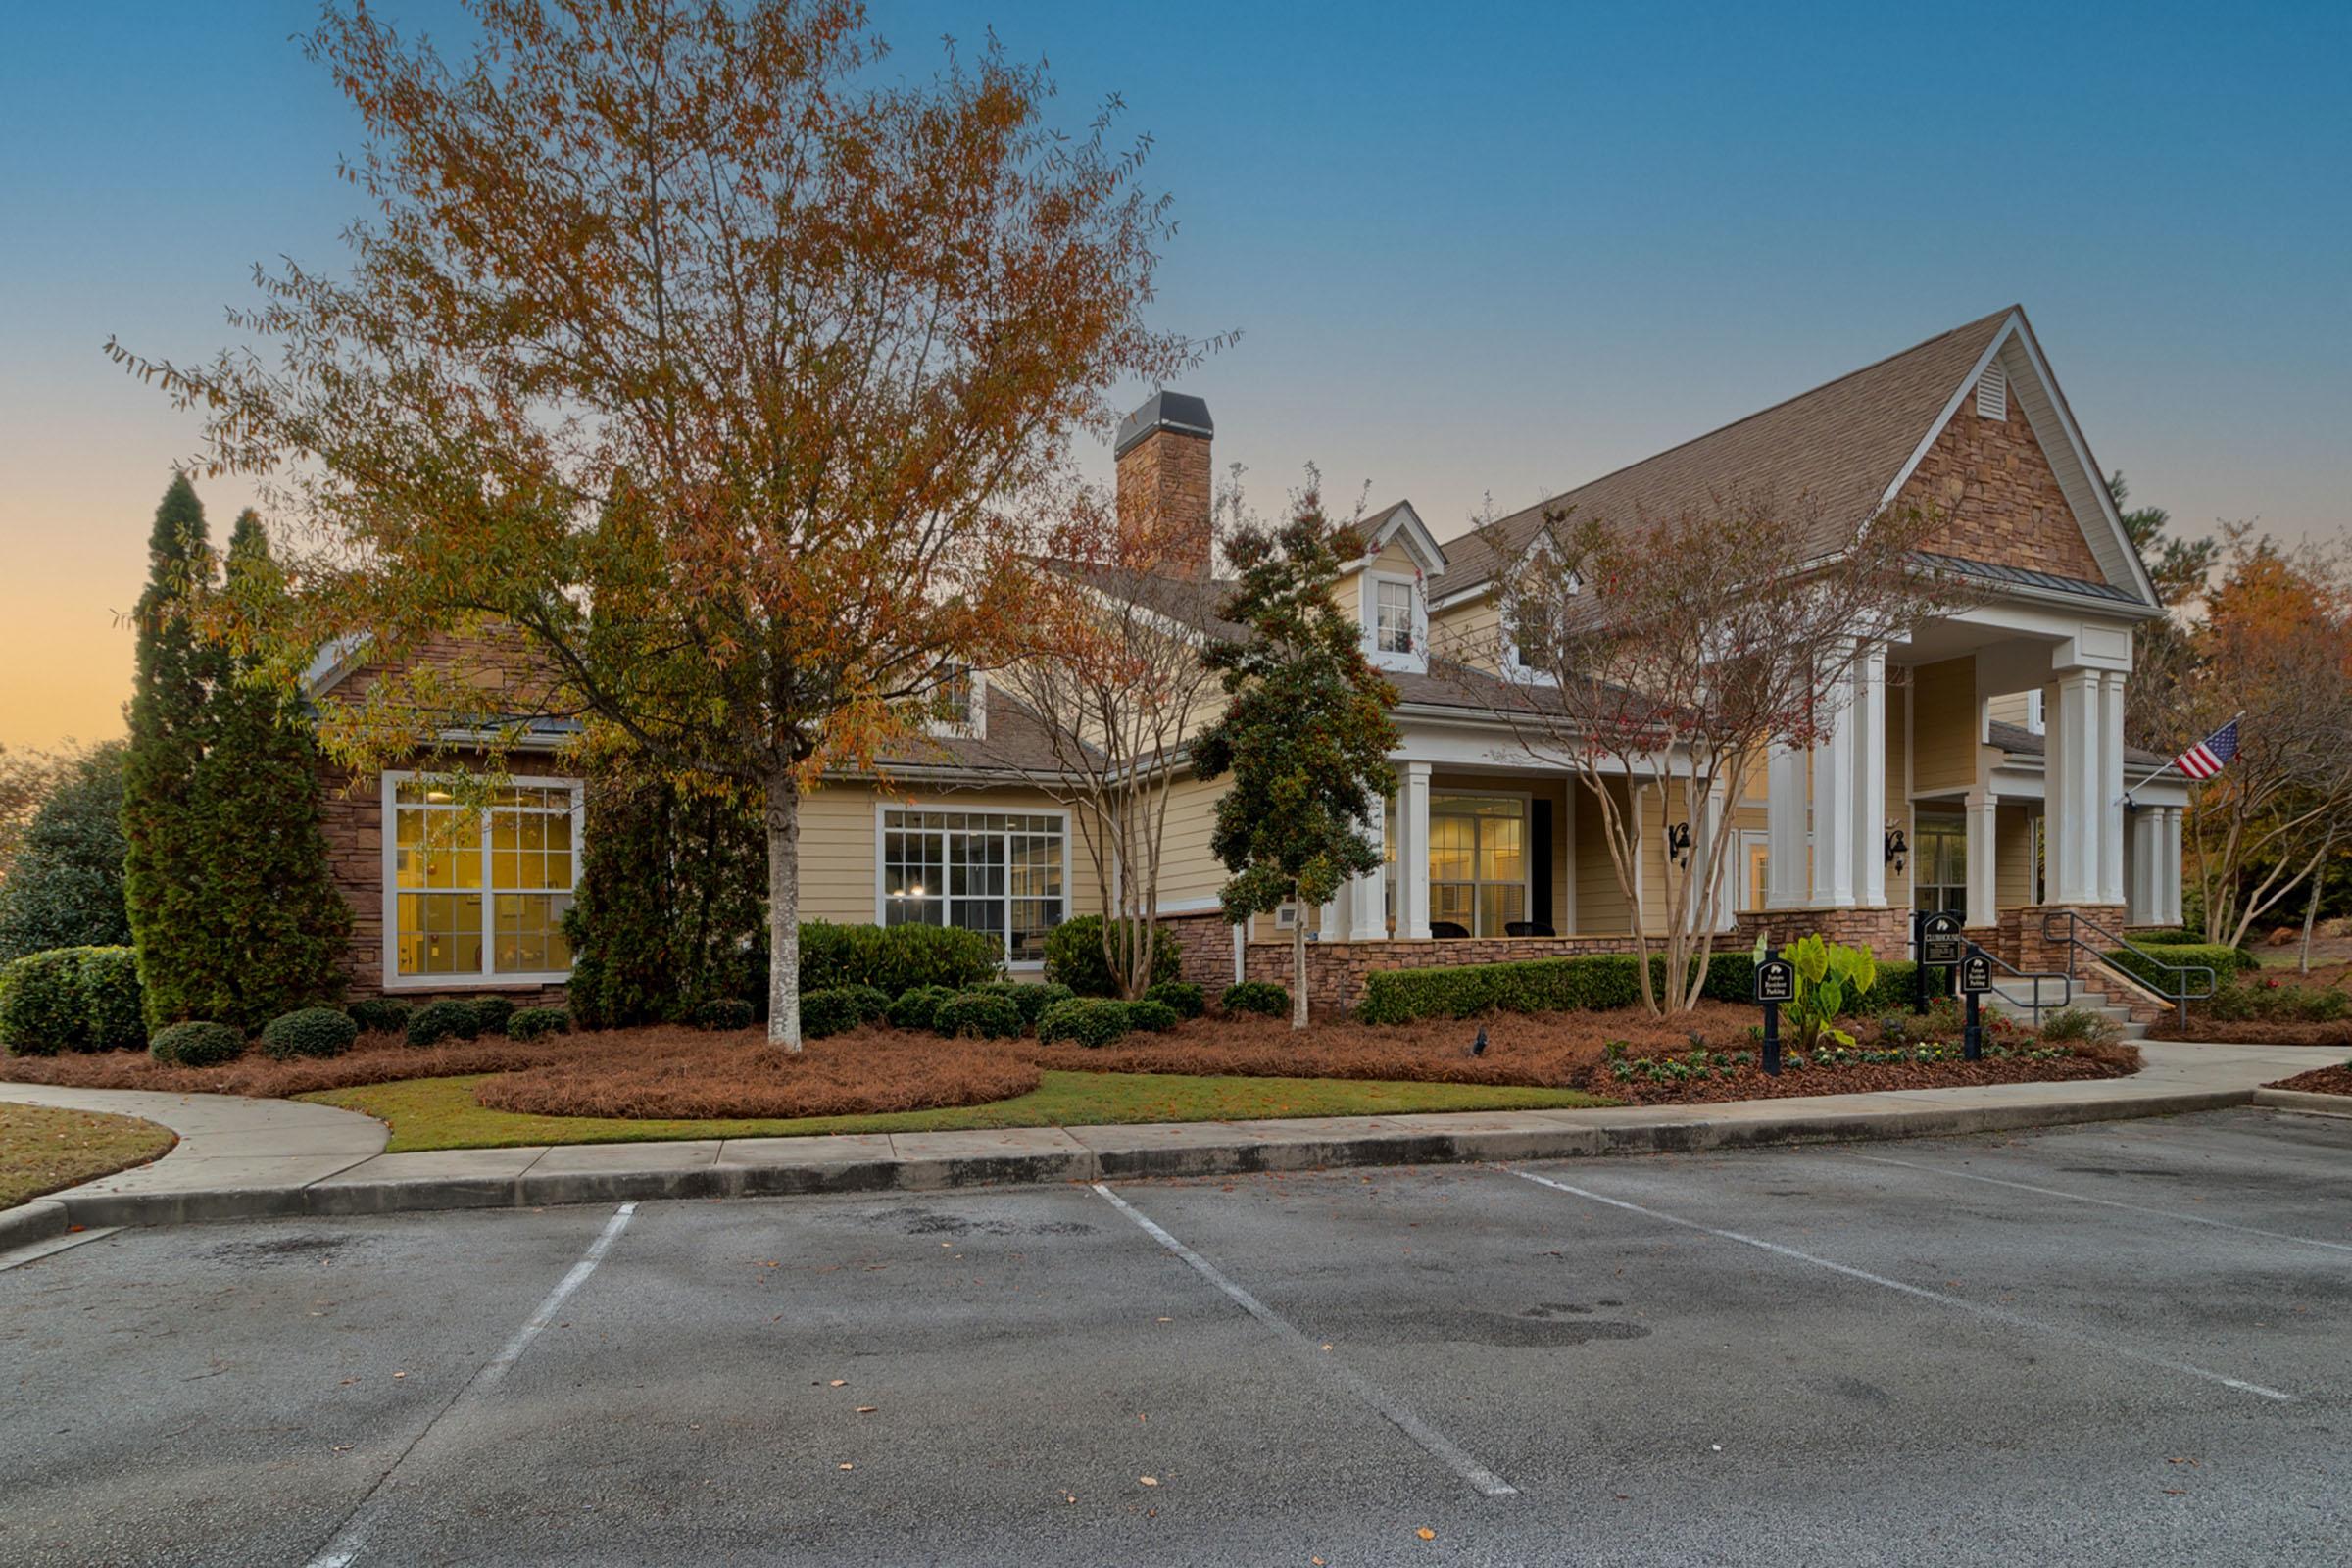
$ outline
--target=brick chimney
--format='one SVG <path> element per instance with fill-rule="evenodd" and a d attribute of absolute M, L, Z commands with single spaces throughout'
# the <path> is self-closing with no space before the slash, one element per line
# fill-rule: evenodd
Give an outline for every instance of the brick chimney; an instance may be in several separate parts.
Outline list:
<path fill-rule="evenodd" d="M 1213 425 L 1204 400 L 1165 389 L 1155 394 L 1122 422 L 1115 441 L 1117 513 L 1122 536 L 1136 559 L 1170 574 L 1200 580 L 1211 570 L 1213 535 L 1210 453 Z"/>

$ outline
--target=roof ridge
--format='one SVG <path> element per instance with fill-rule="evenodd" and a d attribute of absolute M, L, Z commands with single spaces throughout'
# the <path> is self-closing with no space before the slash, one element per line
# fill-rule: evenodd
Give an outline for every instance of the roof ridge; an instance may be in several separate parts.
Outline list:
<path fill-rule="evenodd" d="M 2015 304 L 1974 318 L 1729 421 L 1587 479 L 1507 515 L 1501 522 L 1513 521 L 1562 499 L 1733 429 L 1992 321 L 2022 313 L 2022 304 Z M 1456 539 L 1477 533 L 1475 525 Z"/>

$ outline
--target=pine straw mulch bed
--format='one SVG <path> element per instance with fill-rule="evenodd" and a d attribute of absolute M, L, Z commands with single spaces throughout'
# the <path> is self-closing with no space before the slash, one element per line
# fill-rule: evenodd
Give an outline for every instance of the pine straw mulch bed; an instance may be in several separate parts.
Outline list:
<path fill-rule="evenodd" d="M 2343 1063 L 2310 1070 L 2270 1084 L 2268 1088 L 2352 1097 L 2352 1063 Z"/>
<path fill-rule="evenodd" d="M 2331 1047 L 2352 1047 L 2352 1017 L 2317 1022 L 2249 1019 L 2221 1020 L 2199 1015 L 2192 1010 L 2187 1028 L 2183 1031 L 2175 1012 L 2169 1010 L 2149 1029 L 2149 1039 L 2204 1043 Z"/>
<path fill-rule="evenodd" d="M 2064 1059 L 1814 1066 L 1770 1078 L 1753 1066 L 1721 1068 L 1708 1080 L 1620 1082 L 1609 1072 L 1609 1047 L 1627 1059 L 1683 1057 L 1701 1046 L 1712 1052 L 1751 1051 L 1755 1008 L 1708 1001 L 1689 1015 L 1660 1020 L 1636 1009 L 1524 1014 L 1373 1027 L 1348 1020 L 1318 1021 L 1301 1038 L 1283 1019 L 1212 1014 L 1163 1034 L 1132 1034 L 1103 1049 L 1015 1041 L 957 1041 L 871 1026 L 811 1043 L 797 1056 L 768 1047 L 759 1031 L 717 1033 L 663 1026 L 520 1042 L 496 1039 L 414 1049 L 394 1035 L 368 1035 L 342 1057 L 277 1062 L 256 1054 L 217 1068 L 164 1067 L 140 1052 L 0 1059 L 0 1078 L 86 1087 L 283 1097 L 410 1079 L 487 1074 L 474 1096 L 486 1108 L 533 1114 L 677 1119 L 779 1118 L 911 1110 L 993 1102 L 1036 1090 L 1042 1068 L 1091 1072 L 1422 1082 L 1577 1089 L 1613 1101 L 1649 1104 L 2118 1076 L 2138 1069 L 2132 1047 L 2079 1047 Z M 1850 1023 L 1862 1045 L 1875 1043 L 1875 1023 Z M 1470 1054 L 1482 1025 L 1488 1049 Z"/>

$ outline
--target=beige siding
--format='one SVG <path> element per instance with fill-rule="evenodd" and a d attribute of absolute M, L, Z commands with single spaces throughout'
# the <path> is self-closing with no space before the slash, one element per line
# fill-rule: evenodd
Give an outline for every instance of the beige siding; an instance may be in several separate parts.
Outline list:
<path fill-rule="evenodd" d="M 2033 903 L 2033 834 L 2034 813 L 2022 805 L 2003 803 L 1996 807 L 1996 876 L 1995 887 L 1996 906 L 2003 909 L 2024 906 Z"/>
<path fill-rule="evenodd" d="M 1977 784 L 1980 745 L 1977 718 L 1975 662 L 1972 656 L 1915 667 L 1912 688 L 1917 707 L 1911 725 L 1914 750 L 1911 786 L 1916 793 L 1972 789 Z"/>
<path fill-rule="evenodd" d="M 1577 931 L 1581 935 L 1623 935 L 1632 930 L 1629 906 L 1619 883 L 1598 803 L 1592 799 L 1589 789 L 1580 782 L 1576 841 Z M 1622 810 L 1626 796 L 1623 781 L 1606 781 L 1613 799 Z"/>
<path fill-rule="evenodd" d="M 1162 907 L 1217 898 L 1228 875 L 1210 849 L 1216 803 L 1229 786 L 1225 779 L 1206 784 L 1187 776 L 1176 780 L 1168 803 L 1161 851 L 1158 890 Z"/>
<path fill-rule="evenodd" d="M 2029 706 L 2031 694 L 2027 692 L 2013 692 L 1990 697 L 1987 701 L 1988 718 L 2020 727 L 2026 727 L 2030 713 Z"/>
<path fill-rule="evenodd" d="M 844 780 L 821 787 L 802 800 L 800 903 L 804 918 L 868 925 L 876 921 L 876 882 L 879 849 L 876 809 L 882 804 L 997 810 L 1058 811 L 1064 809 L 1043 792 L 1031 789 L 994 787 L 958 790 L 932 784 L 908 784 L 886 793 L 868 782 Z M 1083 842 L 1073 823 L 1065 844 L 1064 875 L 1072 914 L 1099 912 L 1101 905 Z"/>

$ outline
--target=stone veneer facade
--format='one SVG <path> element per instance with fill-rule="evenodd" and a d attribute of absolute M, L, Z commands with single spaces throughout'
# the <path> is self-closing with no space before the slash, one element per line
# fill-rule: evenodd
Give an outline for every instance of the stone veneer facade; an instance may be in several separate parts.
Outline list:
<path fill-rule="evenodd" d="M 1777 947 L 1785 947 L 1814 932 L 1833 942 L 1868 949 L 1878 962 L 1890 962 L 1909 958 L 1909 910 L 1900 906 L 1798 908 L 1740 912 L 1737 917 L 1734 939 L 1736 951 L 1750 951 L 1761 935 Z"/>
<path fill-rule="evenodd" d="M 2004 421 L 1979 416 L 1974 398 L 1967 398 L 1922 460 L 1897 499 L 1899 505 L 1934 508 L 1946 517 L 1934 546 L 1939 553 L 2098 582 L 2106 580 L 2013 390 Z"/>

